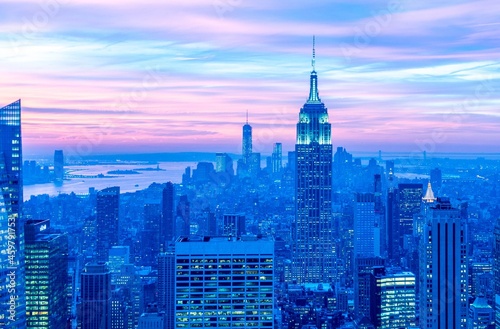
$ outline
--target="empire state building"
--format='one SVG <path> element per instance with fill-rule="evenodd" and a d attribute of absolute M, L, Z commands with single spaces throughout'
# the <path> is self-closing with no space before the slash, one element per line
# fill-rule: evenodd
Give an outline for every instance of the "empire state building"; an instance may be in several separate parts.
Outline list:
<path fill-rule="evenodd" d="M 335 252 L 332 226 L 332 160 L 331 125 L 328 121 L 328 112 L 318 95 L 318 78 L 315 69 L 315 51 L 313 46 L 312 71 L 310 77 L 310 91 L 308 100 L 300 110 L 295 150 L 297 158 L 296 185 L 295 193 L 296 201 L 296 219 L 293 231 L 292 256 L 292 279 L 300 283 L 325 283 L 332 282 L 334 278 Z"/>

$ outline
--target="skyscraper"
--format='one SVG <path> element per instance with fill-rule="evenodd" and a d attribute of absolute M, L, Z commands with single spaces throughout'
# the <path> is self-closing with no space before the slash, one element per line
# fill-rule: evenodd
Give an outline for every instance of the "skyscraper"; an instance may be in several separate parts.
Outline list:
<path fill-rule="evenodd" d="M 245 234 L 246 230 L 245 221 L 245 214 L 223 214 L 223 236 L 240 237 Z"/>
<path fill-rule="evenodd" d="M 190 235 L 190 203 L 188 199 L 187 195 L 182 195 L 177 205 L 177 216 L 176 223 L 177 231 L 177 235 L 182 235 L 186 236 Z"/>
<path fill-rule="evenodd" d="M 468 291 L 467 282 L 467 242 L 466 223 L 462 218 L 460 210 L 453 207 L 447 198 L 438 198 L 435 206 L 430 208 L 429 215 L 424 231 L 422 242 L 420 248 L 420 324 L 421 328 L 430 328 L 462 329 L 466 328 Z"/>
<path fill-rule="evenodd" d="M 380 227 L 379 218 L 375 213 L 375 196 L 371 193 L 362 194 L 360 193 L 356 195 L 356 201 L 354 209 L 354 257 L 373 257 L 380 256 L 381 245 L 380 234 Z"/>
<path fill-rule="evenodd" d="M 310 77 L 310 91 L 308 100 L 300 110 L 295 151 L 297 159 L 296 184 L 296 218 L 293 231 L 292 260 L 292 278 L 301 283 L 310 283 L 331 282 L 334 277 L 334 261 L 335 255 L 333 233 L 331 202 L 332 196 L 332 159 L 331 126 L 328 122 L 328 110 L 319 98 L 317 74 L 315 70 L 315 52 L 313 47 L 312 71 Z"/>
<path fill-rule="evenodd" d="M 160 227 L 160 251 L 166 251 L 166 245 L 172 240 L 175 235 L 176 229 L 175 231 L 174 202 L 174 198 L 175 194 L 174 190 L 174 186 L 172 182 L 167 182 L 165 187 L 162 192 L 162 221 Z"/>
<path fill-rule="evenodd" d="M 119 207 L 120 187 L 111 187 L 102 190 L 97 193 L 96 218 L 96 234 L 97 232 L 96 250 L 97 260 L 102 261 L 107 261 L 109 250 L 112 246 L 116 246 L 118 244 L 119 230 Z"/>
<path fill-rule="evenodd" d="M 162 216 L 161 207 L 160 203 L 146 203 L 144 206 L 144 226 L 142 232 L 141 251 L 141 265 L 150 266 L 156 266 L 156 258 L 160 251 L 160 228 Z"/>
<path fill-rule="evenodd" d="M 248 120 L 248 113 L 247 111 L 246 122 L 244 126 L 243 125 L 242 136 L 242 157 L 244 164 L 248 165 L 250 154 L 251 156 L 252 150 L 252 127 L 249 125 Z"/>
<path fill-rule="evenodd" d="M 277 173 L 281 172 L 282 168 L 282 143 L 275 143 L 273 148 L 272 159 L 272 173 Z"/>
<path fill-rule="evenodd" d="M 165 329 L 174 329 L 174 325 L 175 319 L 173 315 L 175 314 L 175 289 L 176 267 L 175 255 L 173 246 L 165 252 L 160 254 L 158 258 L 158 310 L 165 312 L 166 316 Z"/>
<path fill-rule="evenodd" d="M 79 318 L 80 329 L 111 329 L 111 276 L 106 264 L 103 261 L 98 263 L 87 263 L 81 275 L 81 312 Z"/>
<path fill-rule="evenodd" d="M 188 327 L 216 327 L 237 328 L 241 327 L 250 328 L 274 328 L 274 291 L 273 287 L 274 275 L 274 242 L 267 239 L 260 239 L 256 237 L 240 239 L 190 237 L 177 240 L 175 248 L 175 328 Z"/>
<path fill-rule="evenodd" d="M 0 109 L 0 232 L 0 287 L 0 328 L 24 328 L 26 319 L 25 315 L 24 260 L 24 224 L 21 217 L 21 207 L 23 199 L 21 167 L 22 161 L 21 114 L 21 101 L 18 100 Z"/>
<path fill-rule="evenodd" d="M 68 319 L 67 308 L 66 291 L 68 282 L 67 278 L 68 264 L 68 244 L 66 235 L 51 233 L 49 220 L 28 220 L 25 226 L 26 293 L 26 324 L 28 329 L 33 328 L 40 329 L 65 328 Z"/>
<path fill-rule="evenodd" d="M 57 182 L 62 182 L 64 178 L 64 160 L 63 151 L 61 150 L 55 150 L 54 155 L 54 180 Z"/>

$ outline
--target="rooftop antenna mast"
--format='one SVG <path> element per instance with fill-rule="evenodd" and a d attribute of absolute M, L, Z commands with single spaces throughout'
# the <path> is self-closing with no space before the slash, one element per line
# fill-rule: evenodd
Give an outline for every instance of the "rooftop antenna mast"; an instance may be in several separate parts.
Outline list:
<path fill-rule="evenodd" d="M 312 65 L 313 71 L 315 71 L 315 37 L 313 34 L 313 50 Z"/>

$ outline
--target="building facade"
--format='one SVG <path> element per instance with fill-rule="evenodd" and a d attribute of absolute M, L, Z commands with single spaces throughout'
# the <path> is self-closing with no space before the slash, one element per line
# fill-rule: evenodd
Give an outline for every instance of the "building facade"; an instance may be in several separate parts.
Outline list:
<path fill-rule="evenodd" d="M 24 225 L 21 215 L 21 208 L 23 200 L 22 181 L 21 169 L 22 165 L 21 111 L 21 101 L 18 100 L 0 109 L 0 233 L 0 250 L 5 251 L 0 254 L 0 328 L 26 328 L 25 305 L 25 288 L 24 280 L 25 276 L 24 265 Z"/>
<path fill-rule="evenodd" d="M 108 261 L 109 249 L 113 246 L 118 245 L 119 231 L 119 215 L 120 193 L 120 187 L 112 187 L 101 190 L 97 193 L 96 210 L 96 231 L 97 235 L 96 248 L 97 261 Z"/>
<path fill-rule="evenodd" d="M 111 329 L 112 312 L 111 314 L 112 303 L 111 276 L 107 266 L 103 261 L 98 263 L 87 263 L 81 275 L 81 307 L 79 317 L 79 328 L 84 329 Z"/>
<path fill-rule="evenodd" d="M 260 329 L 267 328 L 274 328 L 274 291 L 273 287 L 274 269 L 274 243 L 270 240 L 255 237 L 244 239 L 212 238 L 197 238 L 180 238 L 175 245 L 175 328 L 216 327 L 226 327 L 231 328 L 240 327 Z"/>

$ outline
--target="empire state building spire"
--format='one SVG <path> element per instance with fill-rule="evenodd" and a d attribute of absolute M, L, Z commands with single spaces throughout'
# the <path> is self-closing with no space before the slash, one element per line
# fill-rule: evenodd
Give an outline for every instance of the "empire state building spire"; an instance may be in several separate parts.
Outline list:
<path fill-rule="evenodd" d="M 309 97 L 307 103 L 312 104 L 320 104 L 321 102 L 318 91 L 317 82 L 317 74 L 315 70 L 315 38 L 313 35 L 313 43 L 312 64 L 312 70 L 310 78 L 310 92 Z"/>

